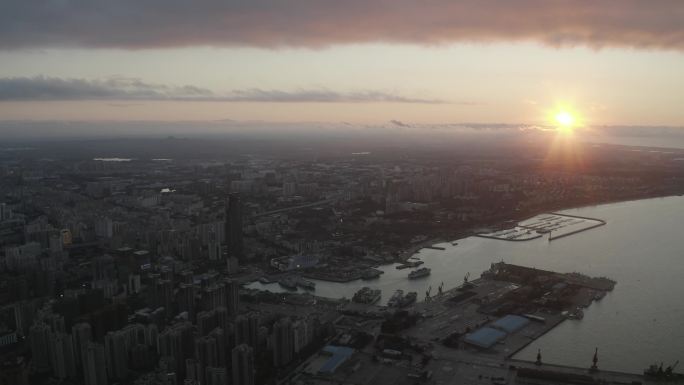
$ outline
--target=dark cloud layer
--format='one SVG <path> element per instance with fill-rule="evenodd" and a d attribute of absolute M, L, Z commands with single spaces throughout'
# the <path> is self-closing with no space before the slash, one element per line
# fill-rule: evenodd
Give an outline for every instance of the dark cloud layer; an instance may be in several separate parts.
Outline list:
<path fill-rule="evenodd" d="M 204 45 L 274 47 L 290 46 L 317 47 L 343 43 L 382 42 L 402 42 L 424 44 L 470 41 L 534 41 L 553 46 L 583 45 L 593 47 L 610 46 L 684 50 L 684 0 L 626 0 L 604 1 L 576 0 L 262 0 L 115 0 L 4 0 L 0 10 L 0 49 L 34 47 L 98 47 L 131 49 Z"/>
<path fill-rule="evenodd" d="M 340 92 L 325 90 L 302 90 L 290 91 L 251 89 L 237 90 L 224 94 L 217 94 L 210 90 L 193 86 L 172 86 L 160 84 L 150 84 L 134 78 L 115 77 L 102 80 L 88 80 L 38 76 L 39 77 L 22 77 L 0 78 L 0 101 L 50 101 L 95 100 L 144 101 L 183 101 L 248 102 L 304 103 L 308 102 L 319 103 L 354 103 L 375 102 L 398 103 L 435 104 L 446 103 L 440 100 L 432 99 L 411 98 L 378 91 Z M 457 104 L 476 104 L 471 102 L 462 102 Z"/>

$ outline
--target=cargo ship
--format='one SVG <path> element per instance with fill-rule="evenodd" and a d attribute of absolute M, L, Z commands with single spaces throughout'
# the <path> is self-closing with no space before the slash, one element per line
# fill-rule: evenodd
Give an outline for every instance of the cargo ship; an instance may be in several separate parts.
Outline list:
<path fill-rule="evenodd" d="M 402 307 L 407 306 L 417 301 L 417 292 L 409 292 L 404 297 L 401 304 Z"/>
<path fill-rule="evenodd" d="M 403 290 L 397 290 L 390 299 L 387 304 L 388 307 L 392 307 L 399 308 L 404 307 L 416 302 L 417 298 L 417 292 L 409 292 L 405 296 Z"/>
<path fill-rule="evenodd" d="M 432 269 L 425 267 L 412 271 L 408 274 L 408 278 L 410 279 L 414 279 L 430 275 Z"/>
<path fill-rule="evenodd" d="M 377 289 L 372 289 L 368 287 L 364 287 L 356 292 L 352 298 L 352 301 L 356 303 L 369 304 L 373 304 L 379 301 L 381 297 L 381 291 Z"/>
<path fill-rule="evenodd" d="M 395 292 L 389 300 L 387 304 L 388 307 L 400 307 L 402 303 L 404 296 L 403 290 L 399 289 L 395 291 Z"/>

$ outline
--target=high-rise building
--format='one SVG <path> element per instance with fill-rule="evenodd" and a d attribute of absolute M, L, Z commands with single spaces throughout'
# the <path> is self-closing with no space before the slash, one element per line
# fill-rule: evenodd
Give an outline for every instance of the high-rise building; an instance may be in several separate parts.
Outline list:
<path fill-rule="evenodd" d="M 30 327 L 30 342 L 32 357 L 32 362 L 33 370 L 40 373 L 49 371 L 51 367 L 50 362 L 49 348 L 50 346 L 50 328 L 45 323 L 39 322 Z"/>
<path fill-rule="evenodd" d="M 259 321 L 259 316 L 255 313 L 248 313 L 250 314 L 237 316 L 235 320 L 235 341 L 236 345 L 245 344 L 255 349 L 255 351 L 258 345 Z"/>
<path fill-rule="evenodd" d="M 51 335 L 51 346 L 50 351 L 53 374 L 56 378 L 63 379 L 68 377 L 73 378 L 77 376 L 77 370 L 74 345 L 72 337 L 66 333 L 58 332 Z"/>
<path fill-rule="evenodd" d="M 121 331 L 110 332 L 105 335 L 105 353 L 107 373 L 109 378 L 115 380 L 122 380 L 126 378 L 128 374 L 128 353 L 126 337 L 126 332 L 119 330 Z"/>
<path fill-rule="evenodd" d="M 231 316 L 236 316 L 239 312 L 240 296 L 239 289 L 240 291 L 240 286 L 238 282 L 234 280 L 227 280 L 225 284 L 226 286 L 226 305 Z"/>
<path fill-rule="evenodd" d="M 254 385 L 255 381 L 254 362 L 254 358 L 253 349 L 245 344 L 240 344 L 232 350 L 232 361 L 233 385 Z"/>
<path fill-rule="evenodd" d="M 158 306 L 164 307 L 165 313 L 166 318 L 170 318 L 173 316 L 174 310 L 173 308 L 175 304 L 174 298 L 173 285 L 172 280 L 158 279 L 155 284 L 156 284 L 156 290 L 157 296 L 156 300 Z"/>
<path fill-rule="evenodd" d="M 3 202 L 4 203 L 0 203 L 0 220 L 4 220 L 11 219 L 12 217 L 12 212 L 11 208 L 7 206 L 7 204 Z"/>
<path fill-rule="evenodd" d="M 177 297 L 177 301 L 178 307 L 179 312 L 187 312 L 190 319 L 194 319 L 195 313 L 195 298 L 196 290 L 195 286 L 191 283 L 186 283 L 182 282 L 179 285 Z"/>
<path fill-rule="evenodd" d="M 285 317 L 277 321 L 276 322 L 273 327 L 273 334 L 272 338 L 274 366 L 278 368 L 284 367 L 289 363 L 290 363 L 293 357 L 294 349 L 292 326 L 290 319 Z"/>
<path fill-rule="evenodd" d="M 191 358 L 185 359 L 185 381 L 192 381 L 193 384 L 199 384 L 198 369 L 200 363 L 196 360 Z"/>
<path fill-rule="evenodd" d="M 233 275 L 239 273 L 239 259 L 233 256 L 229 256 L 226 261 L 227 268 L 227 272 L 229 275 Z"/>
<path fill-rule="evenodd" d="M 77 366 L 83 366 L 85 359 L 88 344 L 92 339 L 92 333 L 91 326 L 87 323 L 78 323 L 72 327 L 72 333 L 74 349 L 74 353 L 76 360 Z"/>
<path fill-rule="evenodd" d="M 145 331 L 145 345 L 155 349 L 156 351 L 158 339 L 158 328 L 156 324 L 152 323 L 151 323 L 146 326 Z"/>
<path fill-rule="evenodd" d="M 203 311 L 198 313 L 196 322 L 199 336 L 204 336 L 208 334 L 213 329 L 218 326 L 216 312 L 213 310 L 209 311 Z"/>
<path fill-rule="evenodd" d="M 240 262 L 244 262 L 243 237 L 243 230 L 242 207 L 240 199 L 240 195 L 232 192 L 226 202 L 225 223 L 225 238 L 228 244 L 228 255 L 238 258 Z"/>
<path fill-rule="evenodd" d="M 228 378 L 227 371 L 225 367 L 210 367 L 206 369 L 206 385 L 224 385 L 228 383 Z"/>
<path fill-rule="evenodd" d="M 229 329 L 230 320 L 230 316 L 228 312 L 228 309 L 224 306 L 218 306 L 220 307 L 216 307 L 214 311 L 215 311 L 217 320 L 217 325 L 225 331 Z"/>
<path fill-rule="evenodd" d="M 227 338 L 225 332 L 222 328 L 218 327 L 209 332 L 209 336 L 215 340 L 216 352 L 216 357 L 217 361 L 216 366 L 225 366 L 228 364 L 226 355 L 227 351 Z"/>
<path fill-rule="evenodd" d="M 107 376 L 105 350 L 103 345 L 91 342 L 87 345 L 83 368 L 84 370 L 84 379 L 85 385 L 108 385 Z"/>
<path fill-rule="evenodd" d="M 49 326 L 52 332 L 66 332 L 65 325 L 65 321 L 64 316 L 58 314 L 52 313 L 48 313 L 43 318 L 44 322 Z"/>
<path fill-rule="evenodd" d="M 298 353 L 312 342 L 310 338 L 311 333 L 308 332 L 311 327 L 308 319 L 298 319 L 293 324 L 293 340 L 294 344 L 293 348 L 295 353 Z"/>
<path fill-rule="evenodd" d="M 188 322 L 179 323 L 167 328 L 159 334 L 158 347 L 159 356 L 172 358 L 173 371 L 179 374 L 179 378 L 185 378 L 185 360 L 193 356 L 194 350 L 193 325 Z"/>
<path fill-rule="evenodd" d="M 221 306 L 226 306 L 227 294 L 227 289 L 225 283 L 221 282 L 222 283 L 212 284 L 203 289 L 202 294 L 202 308 L 205 310 L 211 310 Z"/>
<path fill-rule="evenodd" d="M 196 379 L 201 383 L 205 383 L 205 378 L 206 368 L 211 367 L 218 367 L 218 356 L 216 340 L 213 337 L 205 336 L 195 339 L 195 358 L 197 362 L 197 374 Z"/>

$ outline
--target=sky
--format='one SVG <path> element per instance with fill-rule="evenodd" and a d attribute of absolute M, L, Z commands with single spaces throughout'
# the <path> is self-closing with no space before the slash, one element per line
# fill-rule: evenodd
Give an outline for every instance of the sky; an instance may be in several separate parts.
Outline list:
<path fill-rule="evenodd" d="M 571 111 L 582 125 L 684 126 L 684 3 L 678 0 L 593 2 L 582 0 L 427 0 L 419 2 L 404 0 L 298 0 L 164 1 L 6 0 L 0 13 L 0 120 L 101 121 L 187 121 L 226 120 L 280 122 L 347 122 L 364 125 L 395 120 L 414 124 L 487 123 L 552 124 L 550 116 L 561 108 Z"/>

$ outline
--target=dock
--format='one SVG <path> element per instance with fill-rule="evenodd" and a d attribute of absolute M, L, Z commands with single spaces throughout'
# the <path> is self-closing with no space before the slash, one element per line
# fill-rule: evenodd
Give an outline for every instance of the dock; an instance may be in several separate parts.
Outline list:
<path fill-rule="evenodd" d="M 429 249 L 438 250 L 443 251 L 447 249 L 445 247 L 437 246 L 431 245 L 433 246 L 427 246 L 424 248 Z"/>
<path fill-rule="evenodd" d="M 476 236 L 483 238 L 511 241 L 527 241 L 540 238 L 549 233 L 549 241 L 555 240 L 606 225 L 606 220 L 552 212 L 548 213 L 540 214 L 517 223 L 515 226 L 493 232 L 476 234 Z M 561 230 L 570 228 L 570 231 L 562 232 Z M 560 234 L 554 235 L 554 232 L 561 232 Z"/>

